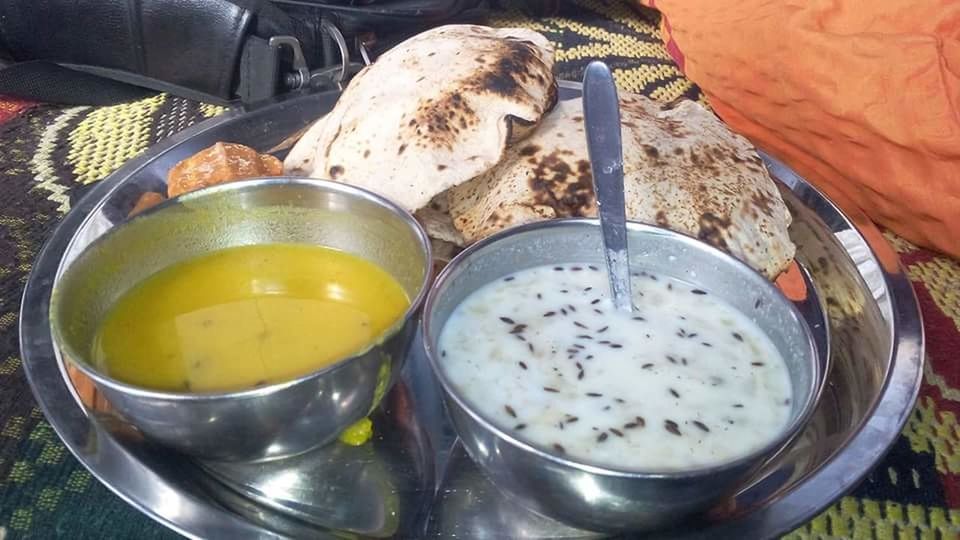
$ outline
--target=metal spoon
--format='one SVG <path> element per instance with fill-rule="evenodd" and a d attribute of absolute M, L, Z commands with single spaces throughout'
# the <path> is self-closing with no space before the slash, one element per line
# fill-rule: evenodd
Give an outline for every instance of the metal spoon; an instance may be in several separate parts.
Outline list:
<path fill-rule="evenodd" d="M 613 301 L 616 308 L 628 312 L 632 311 L 632 297 L 630 279 L 625 210 L 621 130 L 618 95 L 610 69 L 603 62 L 593 61 L 587 67 L 584 74 L 582 96 L 585 128 L 604 247 L 606 264 Z"/>

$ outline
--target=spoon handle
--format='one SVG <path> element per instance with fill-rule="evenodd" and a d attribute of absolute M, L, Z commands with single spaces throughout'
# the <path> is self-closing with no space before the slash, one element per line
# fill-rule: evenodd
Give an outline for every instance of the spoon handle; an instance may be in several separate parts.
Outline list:
<path fill-rule="evenodd" d="M 608 67 L 603 62 L 592 62 L 586 68 L 583 81 L 583 103 L 585 128 L 603 240 L 606 263 L 615 308 L 629 312 L 632 308 L 625 209 L 622 146 L 618 95 L 612 75 Z"/>

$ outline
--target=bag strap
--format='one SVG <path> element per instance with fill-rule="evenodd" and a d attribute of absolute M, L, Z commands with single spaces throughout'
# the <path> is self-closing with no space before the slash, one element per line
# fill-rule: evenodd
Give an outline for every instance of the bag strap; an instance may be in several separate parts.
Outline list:
<path fill-rule="evenodd" d="M 112 105 L 152 96 L 157 91 L 72 69 L 54 63 L 42 61 L 30 61 L 14 64 L 0 70 L 0 94 L 28 100 L 72 105 L 92 105 L 97 106 Z"/>

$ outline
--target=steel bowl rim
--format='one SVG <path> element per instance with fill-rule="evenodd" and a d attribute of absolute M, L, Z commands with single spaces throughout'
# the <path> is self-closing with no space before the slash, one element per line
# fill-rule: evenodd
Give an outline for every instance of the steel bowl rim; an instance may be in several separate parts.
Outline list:
<path fill-rule="evenodd" d="M 57 279 L 52 286 L 49 316 L 52 341 L 65 360 L 89 377 L 97 384 L 132 397 L 179 402 L 203 402 L 264 397 L 340 370 L 398 334 L 410 322 L 416 320 L 416 314 L 425 301 L 433 277 L 432 248 L 427 233 L 411 213 L 394 202 L 371 191 L 344 183 L 327 180 L 287 176 L 244 179 L 195 190 L 167 200 L 113 227 L 84 248 L 77 257 L 122 230 L 130 223 L 149 214 L 171 209 L 198 199 L 203 199 L 226 191 L 250 191 L 273 186 L 302 186 L 335 192 L 367 201 L 384 208 L 400 218 L 402 222 L 413 230 L 423 251 L 425 270 L 417 294 L 397 321 L 378 335 L 365 347 L 317 370 L 306 373 L 295 378 L 257 387 L 238 390 L 196 393 L 155 390 L 123 382 L 100 372 L 87 362 L 73 360 L 72 356 L 85 358 L 72 349 L 61 336 L 54 314 L 57 303 Z M 61 276 L 65 268 L 58 268 L 57 275 Z"/>
<path fill-rule="evenodd" d="M 433 347 L 434 332 L 430 320 L 440 290 L 464 262 L 475 253 L 505 239 L 532 231 L 571 226 L 599 228 L 599 220 L 590 218 L 563 218 L 523 224 L 501 231 L 474 244 L 455 256 L 440 273 L 431 286 L 426 298 L 421 318 L 424 350 L 431 370 L 443 389 L 443 393 L 484 430 L 520 450 L 568 469 L 610 478 L 657 480 L 689 480 L 724 472 L 753 463 L 759 466 L 769 457 L 792 442 L 809 421 L 817 406 L 816 389 L 822 376 L 815 343 L 810 329 L 797 309 L 772 282 L 750 266 L 729 254 L 689 235 L 654 225 L 633 221 L 627 221 L 628 233 L 637 231 L 673 237 L 682 243 L 706 250 L 714 256 L 732 263 L 759 279 L 768 290 L 799 320 L 812 377 L 804 392 L 804 406 L 794 420 L 771 441 L 757 450 L 733 460 L 710 466 L 674 471 L 645 471 L 618 469 L 556 456 L 508 433 L 474 409 L 455 389 L 441 368 L 439 358 Z"/>

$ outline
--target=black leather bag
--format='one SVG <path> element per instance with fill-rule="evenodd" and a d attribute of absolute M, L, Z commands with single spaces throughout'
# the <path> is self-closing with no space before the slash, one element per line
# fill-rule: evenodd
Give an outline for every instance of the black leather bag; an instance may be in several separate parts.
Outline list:
<path fill-rule="evenodd" d="M 294 89 L 343 83 L 350 73 L 394 43 L 428 27 L 451 22 L 482 22 L 484 2 L 477 0 L 396 0 L 392 1 L 254 0 L 0 0 L 0 54 L 5 66 L 0 72 L 0 94 L 56 103 L 103 105 L 134 99 L 156 90 L 215 103 L 254 103 Z"/>

